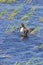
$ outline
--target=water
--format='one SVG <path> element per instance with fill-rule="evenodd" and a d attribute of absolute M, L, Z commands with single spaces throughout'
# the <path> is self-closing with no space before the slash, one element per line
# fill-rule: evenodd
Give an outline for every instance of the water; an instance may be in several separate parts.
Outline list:
<path fill-rule="evenodd" d="M 43 0 L 39 1 L 41 0 L 31 0 L 33 1 L 29 4 L 25 3 L 24 0 L 17 0 L 17 2 L 15 3 L 10 4 L 4 3 L 0 3 L 0 15 L 3 11 L 7 11 L 7 14 L 5 14 L 3 13 L 1 18 L 0 19 L 0 65 L 43 65 L 43 22 L 40 21 L 40 18 L 43 18 Z M 27 22 L 29 23 L 26 25 L 26 27 L 31 28 L 35 28 L 36 26 L 40 26 L 39 30 L 37 31 L 36 32 L 34 35 L 29 35 L 29 37 L 27 39 L 23 40 L 20 39 L 20 33 L 16 31 L 18 30 L 11 32 L 13 33 L 7 32 L 9 33 L 5 33 L 6 29 L 8 26 L 9 25 L 14 26 L 18 26 L 19 27 L 22 22 L 24 23 Z M 21 6 L 19 11 L 20 11 L 15 17 L 14 16 L 12 20 L 10 20 L 8 19 L 10 14 L 17 8 L 20 6 L 21 5 L 23 6 Z M 31 16 L 29 16 L 27 20 L 21 20 L 22 17 L 28 13 L 30 13 L 32 9 L 32 7 L 36 7 L 36 9 Z"/>

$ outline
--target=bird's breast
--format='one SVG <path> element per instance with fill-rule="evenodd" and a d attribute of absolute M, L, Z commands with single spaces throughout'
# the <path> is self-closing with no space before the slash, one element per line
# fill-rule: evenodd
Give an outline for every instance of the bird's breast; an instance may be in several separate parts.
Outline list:
<path fill-rule="evenodd" d="M 20 30 L 20 32 L 23 32 L 24 31 L 22 27 Z"/>

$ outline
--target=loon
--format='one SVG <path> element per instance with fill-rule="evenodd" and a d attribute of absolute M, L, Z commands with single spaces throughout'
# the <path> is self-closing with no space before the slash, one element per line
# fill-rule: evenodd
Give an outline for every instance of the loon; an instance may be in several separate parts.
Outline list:
<path fill-rule="evenodd" d="M 29 29 L 25 27 L 25 26 L 22 22 L 21 25 L 20 32 L 23 34 L 21 36 L 23 39 L 28 37 L 28 34 L 34 29 L 29 28 Z"/>

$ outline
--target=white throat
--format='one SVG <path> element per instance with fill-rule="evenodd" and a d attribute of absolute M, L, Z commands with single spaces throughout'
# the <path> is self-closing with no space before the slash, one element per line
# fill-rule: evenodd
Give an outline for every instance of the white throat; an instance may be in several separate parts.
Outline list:
<path fill-rule="evenodd" d="M 20 30 L 20 32 L 23 32 L 23 26 Z"/>

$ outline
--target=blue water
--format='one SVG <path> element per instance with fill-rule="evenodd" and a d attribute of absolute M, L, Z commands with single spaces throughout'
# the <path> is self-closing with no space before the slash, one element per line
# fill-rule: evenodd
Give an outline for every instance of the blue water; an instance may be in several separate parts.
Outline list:
<path fill-rule="evenodd" d="M 0 65 L 43 65 L 43 22 L 42 22 L 39 20 L 42 16 L 43 18 L 43 0 L 32 0 L 32 2 L 30 4 L 25 2 L 23 1 L 25 0 L 17 0 L 17 2 L 9 4 L 5 3 L 0 3 L 0 13 L 4 12 L 2 11 L 7 11 L 8 14 L 3 14 L 2 18 L 0 20 Z M 6 29 L 9 24 L 12 26 L 15 25 L 13 26 L 18 26 L 18 28 L 23 21 L 23 23 L 27 22 L 28 20 L 28 25 L 27 23 L 26 27 L 31 28 L 35 28 L 36 26 L 40 26 L 39 30 L 37 31 L 35 31 L 37 32 L 33 35 L 30 34 L 28 38 L 24 40 L 21 40 L 20 35 L 22 33 L 17 32 L 17 30 L 10 33 L 5 33 Z M 18 5 L 19 6 L 22 5 L 20 9 L 20 13 L 16 15 L 13 19 L 14 20 L 8 20 L 9 16 L 9 14 L 15 10 L 17 7 L 18 9 Z M 32 7 L 36 7 L 36 9 L 31 16 L 29 16 L 27 20 L 23 20 L 19 19 L 21 18 L 26 14 L 30 12 Z M 21 64 L 18 64 L 19 63 Z"/>

